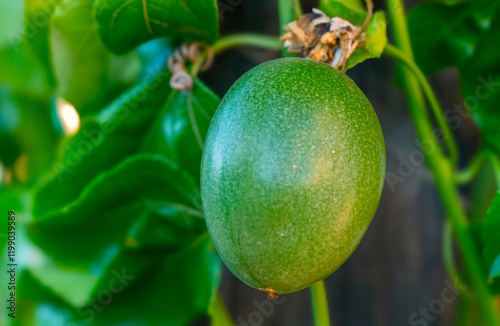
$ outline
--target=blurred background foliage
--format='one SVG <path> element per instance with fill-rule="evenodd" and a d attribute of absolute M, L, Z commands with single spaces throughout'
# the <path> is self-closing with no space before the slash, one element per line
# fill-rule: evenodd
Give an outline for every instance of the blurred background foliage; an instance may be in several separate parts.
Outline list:
<path fill-rule="evenodd" d="M 199 183 L 200 145 L 220 98 L 236 78 L 254 65 L 280 55 L 276 52 L 247 49 L 221 54 L 210 71 L 198 78 L 191 93 L 171 90 L 166 60 L 180 42 L 202 40 L 213 44 L 221 34 L 252 31 L 278 36 L 277 2 L 258 0 L 229 1 L 199 0 L 148 0 L 146 12 L 140 0 L 20 0 L 0 2 L 0 213 L 17 212 L 17 319 L 0 314 L 0 325 L 152 325 L 208 324 L 223 270 L 206 232 L 200 200 Z M 441 293 L 446 277 L 439 249 L 444 216 L 425 164 L 395 192 L 385 191 L 378 214 L 364 241 L 353 257 L 329 279 L 330 308 L 335 325 L 403 325 L 409 316 Z M 486 0 L 408 2 L 410 31 L 417 63 L 431 78 L 445 107 L 464 103 L 459 88 L 471 110 L 474 126 L 463 107 L 456 112 L 465 117 L 454 131 L 464 154 L 459 165 L 466 166 L 479 147 L 500 156 L 500 88 L 494 85 L 500 81 L 499 47 L 494 42 L 500 38 L 500 3 Z M 399 158 L 415 150 L 415 138 L 401 92 L 390 88 L 395 66 L 387 58 L 370 61 L 348 72 L 365 92 L 379 115 L 388 146 L 388 171 L 398 170 Z M 473 185 L 460 189 L 477 228 L 477 246 L 485 249 L 485 268 L 489 273 L 492 289 L 498 293 L 500 238 L 499 199 L 482 222 L 496 190 L 492 170 L 484 168 Z M 233 316 L 247 316 L 256 309 L 251 300 L 264 300 L 262 294 L 246 287 L 226 272 L 220 290 Z M 274 325 L 303 325 L 311 323 L 308 293 L 301 292 L 290 296 L 263 324 Z M 477 316 L 478 307 L 473 297 L 465 295 L 435 320 L 436 325 L 470 325 Z M 321 5 L 332 14 L 346 12 L 342 1 L 322 0 Z M 479 99 L 476 91 L 482 80 L 491 81 L 488 96 Z M 6 264 L 5 231 L 1 229 L 2 266 Z M 318 1 L 303 1 L 305 11 L 318 6 Z M 0 276 L 4 301 L 6 275 Z M 388 10 L 380 0 L 375 8 Z"/>

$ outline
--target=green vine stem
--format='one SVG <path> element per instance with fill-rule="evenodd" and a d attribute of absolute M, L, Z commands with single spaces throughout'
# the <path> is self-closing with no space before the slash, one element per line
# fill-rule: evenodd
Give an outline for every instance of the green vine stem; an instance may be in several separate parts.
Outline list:
<path fill-rule="evenodd" d="M 440 150 L 429 150 L 424 153 L 434 175 L 438 189 L 461 251 L 466 272 L 474 288 L 485 319 L 488 325 L 500 325 L 500 319 L 497 314 L 491 294 L 487 286 L 485 274 L 481 264 L 480 257 L 468 228 L 469 223 L 461 205 L 454 180 L 453 168 Z M 403 74 L 410 112 L 414 122 L 418 136 L 421 141 L 430 141 L 438 147 L 433 131 L 432 124 L 426 113 L 426 103 L 418 79 L 408 65 L 403 65 Z M 396 43 L 404 57 L 413 62 L 413 55 L 404 8 L 402 0 L 386 0 L 393 25 L 393 35 Z"/>
<path fill-rule="evenodd" d="M 293 8 L 295 15 L 295 19 L 299 19 L 302 15 L 302 10 L 300 0 L 291 0 L 293 1 L 292 6 L 293 4 Z"/>
<path fill-rule="evenodd" d="M 212 47 L 214 54 L 218 54 L 229 49 L 241 46 L 251 46 L 263 48 L 273 50 L 279 50 L 283 47 L 283 42 L 277 37 L 268 36 L 264 35 L 252 34 L 234 34 L 224 37 L 220 38 Z"/>
<path fill-rule="evenodd" d="M 458 147 L 450 127 L 447 122 L 442 109 L 427 79 L 418 66 L 414 62 L 413 60 L 409 59 L 407 55 L 391 44 L 387 44 L 384 50 L 385 53 L 393 58 L 402 62 L 410 69 L 417 79 L 424 92 L 425 96 L 426 96 L 439 127 L 442 131 L 452 164 L 455 165 L 458 160 Z"/>
<path fill-rule="evenodd" d="M 472 159 L 469 164 L 465 169 L 461 171 L 457 171 L 455 174 L 455 182 L 458 184 L 465 184 L 469 182 L 476 176 L 484 162 L 485 162 L 485 155 L 483 151 L 479 151 Z"/>
<path fill-rule="evenodd" d="M 448 219 L 444 222 L 442 238 L 442 253 L 444 266 L 448 276 L 453 282 L 457 282 L 460 284 L 464 284 L 456 267 L 454 256 L 453 245 L 453 237 L 452 228 L 450 223 Z"/>
<path fill-rule="evenodd" d="M 498 157 L 492 152 L 491 151 L 487 151 L 486 153 L 486 157 L 490 163 L 494 173 L 497 185 L 498 186 L 500 192 L 500 161 Z"/>
<path fill-rule="evenodd" d="M 311 291 L 311 295 L 313 311 L 314 320 L 315 326 L 330 326 L 329 314 L 326 293 L 324 285 L 324 281 L 323 280 L 314 284 L 310 287 Z"/>
<path fill-rule="evenodd" d="M 241 46 L 252 46 L 272 50 L 279 50 L 282 48 L 283 42 L 277 37 L 255 34 L 234 34 L 221 38 L 210 48 L 214 56 L 224 51 Z M 196 78 L 207 57 L 207 52 L 203 51 L 196 61 L 192 62 L 189 71 L 192 78 Z"/>
<path fill-rule="evenodd" d="M 295 13 L 293 0 L 278 0 L 279 8 L 278 6 L 279 14 L 280 33 L 282 36 L 286 32 L 284 28 L 289 23 L 293 21 Z M 289 57 L 297 55 L 289 52 L 286 48 L 282 48 L 282 57 Z"/>

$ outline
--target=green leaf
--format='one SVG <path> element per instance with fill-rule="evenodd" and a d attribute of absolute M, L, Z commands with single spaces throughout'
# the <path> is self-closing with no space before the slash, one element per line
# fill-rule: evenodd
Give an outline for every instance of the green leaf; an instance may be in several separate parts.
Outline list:
<path fill-rule="evenodd" d="M 376 12 L 373 16 L 367 28 L 366 33 L 366 43 L 365 48 L 357 48 L 348 60 L 346 64 L 346 69 L 349 69 L 366 60 L 372 58 L 380 58 L 384 50 L 385 46 L 387 42 L 386 25 L 386 18 L 384 12 Z"/>
<path fill-rule="evenodd" d="M 339 17 L 348 21 L 357 26 L 361 26 L 366 18 L 367 12 L 364 6 L 362 1 L 358 0 L 320 0 L 319 9 L 330 17 Z"/>
<path fill-rule="evenodd" d="M 28 268 L 34 278 L 35 278 L 54 295 L 72 307 L 79 308 L 89 304 L 98 294 L 104 290 L 108 290 L 110 282 L 113 283 L 113 278 L 120 274 L 131 275 L 127 278 L 129 283 L 133 283 L 138 276 L 142 275 L 156 261 L 162 257 L 158 252 L 154 253 L 148 252 L 125 250 L 115 251 L 110 259 L 94 261 L 85 268 L 76 268 L 73 266 L 64 265 L 45 258 L 35 266 Z M 40 261 L 43 254 L 38 256 Z"/>
<path fill-rule="evenodd" d="M 415 54 L 415 61 L 425 73 L 432 73 L 448 66 L 454 66 L 461 67 L 478 53 L 477 44 L 484 34 L 490 29 L 492 17 L 499 6 L 499 1 L 479 0 L 470 0 L 459 2 L 429 1 L 420 3 L 411 10 L 408 17 L 408 21 L 412 44 Z"/>
<path fill-rule="evenodd" d="M 39 98 L 48 98 L 54 85 L 49 60 L 47 35 L 48 31 L 48 22 L 57 1 L 43 0 L 4 1 L 0 6 L 2 17 L 0 24 L 1 35 L 0 40 L 0 83 L 5 83 L 17 93 Z"/>
<path fill-rule="evenodd" d="M 99 32 L 105 45 L 114 53 L 123 53 L 146 41 L 160 37 L 169 37 L 185 41 L 204 41 L 212 44 L 218 37 L 218 15 L 217 4 L 215 0 L 167 0 L 163 1 L 159 0 L 97 0 L 95 6 L 96 18 L 99 24 Z"/>
<path fill-rule="evenodd" d="M 206 314 L 211 297 L 219 279 L 220 265 L 217 256 L 209 246 L 201 210 L 198 180 L 191 176 L 195 168 L 199 170 L 200 148 L 196 140 L 204 137 L 211 116 L 220 100 L 197 80 L 192 95 L 171 91 L 168 85 L 170 74 L 161 73 L 155 76 L 147 76 L 147 81 L 140 84 L 96 115 L 86 118 L 79 133 L 63 142 L 54 176 L 43 184 L 35 195 L 33 223 L 30 227 L 30 237 L 56 264 L 46 265 L 42 271 L 31 270 L 37 279 L 65 302 L 77 307 L 71 320 L 85 325 L 88 310 L 103 291 L 108 289 L 115 271 L 121 272 L 124 268 L 135 279 L 102 313 L 95 314 L 101 325 L 132 321 L 137 325 L 135 312 L 140 305 L 142 310 L 149 311 L 142 324 L 147 325 L 170 324 L 183 325 L 192 320 L 194 316 Z M 175 132 L 170 132 L 165 139 L 161 122 L 170 114 L 168 121 L 177 121 Z M 165 300 L 175 301 L 175 313 L 167 314 L 156 306 Z M 191 296 L 185 298 L 177 293 L 182 288 Z M 149 283 L 150 277 L 161 269 L 155 282 Z M 179 168 L 179 162 L 185 162 L 189 172 Z M 188 162 L 182 151 L 189 157 L 196 158 L 197 162 Z M 51 275 L 65 279 L 58 285 Z M 164 140 L 172 143 L 171 147 L 160 145 Z M 198 139 L 193 126 L 193 120 L 198 127 Z M 77 288 L 60 284 L 79 284 Z M 159 261 L 166 261 L 165 266 L 157 266 Z M 146 134 L 151 135 L 152 142 L 148 143 Z M 182 297 L 183 304 L 179 307 L 178 297 Z M 193 107 L 189 109 L 188 95 Z M 197 247 L 202 241 L 205 247 Z"/>
<path fill-rule="evenodd" d="M 483 36 L 476 46 L 476 51 L 473 57 L 469 60 L 465 62 L 461 68 L 461 85 L 466 105 L 473 116 L 475 123 L 481 128 L 483 146 L 493 150 L 500 155 L 500 112 L 498 109 L 498 103 L 500 103 L 500 64 L 496 58 L 500 57 L 500 48 L 492 45 L 492 40 L 500 39 L 500 6 L 491 22 L 490 29 Z"/>
<path fill-rule="evenodd" d="M 49 37 L 50 31 L 50 19 L 59 1 L 49 0 L 25 0 L 25 16 L 24 20 L 25 30 L 21 42 L 21 46 L 25 46 L 30 54 L 32 54 L 40 63 L 40 68 L 47 77 L 47 79 L 51 86 L 54 87 L 55 83 L 51 65 Z"/>
<path fill-rule="evenodd" d="M 123 323 L 134 319 L 134 324 L 147 325 L 188 325 L 195 316 L 202 316 L 207 314 L 209 304 L 215 295 L 220 277 L 221 269 L 219 258 L 210 245 L 207 233 L 192 245 L 172 255 L 167 256 L 156 264 L 133 285 L 116 295 L 116 299 L 100 313 L 96 314 L 96 323 L 105 325 Z M 137 316 L 137 311 L 141 311 L 141 315 Z"/>
<path fill-rule="evenodd" d="M 28 270 L 24 270 L 19 274 L 17 292 L 16 291 L 17 310 L 15 319 L 9 318 L 12 326 L 24 326 L 28 325 L 47 326 L 56 324 L 61 325 L 69 325 L 72 317 L 71 307 L 38 281 Z"/>
<path fill-rule="evenodd" d="M 0 48 L 7 47 L 11 47 L 19 43 L 23 33 L 24 29 L 23 21 L 24 15 L 24 1 L 2 1 L 0 4 L 0 13 L 2 13 L 2 19 L 0 19 L 0 29 L 2 32 L 0 35 Z"/>
<path fill-rule="evenodd" d="M 97 115 L 82 122 L 82 127 L 78 133 L 63 143 L 61 154 L 51 165 L 52 171 L 35 195 L 33 211 L 35 217 L 43 216 L 53 210 L 64 206 L 77 199 L 85 186 L 101 172 L 111 168 L 123 160 L 128 156 L 136 153 L 142 142 L 142 135 L 150 128 L 170 91 L 168 84 L 170 73 L 165 70 L 160 70 L 151 75 L 145 76 L 143 80 L 108 106 Z"/>
<path fill-rule="evenodd" d="M 139 74 L 139 61 L 137 56 L 133 53 L 126 56 L 118 57 L 109 53 L 101 42 L 93 14 L 93 0 L 66 0 L 58 5 L 51 19 L 51 37 L 52 61 L 57 81 L 59 94 L 76 107 L 79 112 L 95 109 L 95 103 L 108 94 L 111 87 L 122 83 L 127 84 Z M 120 66 L 120 74 L 110 69 L 115 66 Z M 122 81 L 122 77 L 127 78 Z"/>
<path fill-rule="evenodd" d="M 97 291 L 87 305 L 73 307 L 62 300 L 28 271 L 23 272 L 19 278 L 18 309 L 24 313 L 18 315 L 21 319 L 18 325 L 53 325 L 57 321 L 58 325 L 120 325 L 142 325 L 146 326 L 165 325 L 187 325 L 197 316 L 207 315 L 209 304 L 215 295 L 219 282 L 221 271 L 220 261 L 205 233 L 190 245 L 173 254 L 160 258 L 151 259 L 151 253 L 132 253 L 125 260 L 118 260 L 107 269 Z M 133 261 L 140 266 L 141 271 L 133 268 Z M 108 299 L 107 293 L 111 296 L 111 301 L 103 303 L 103 299 Z M 149 263 L 143 264 L 146 259 Z"/>
<path fill-rule="evenodd" d="M 366 60 L 372 58 L 379 58 L 382 54 L 387 41 L 386 22 L 386 18 L 384 13 L 380 11 L 374 13 L 366 29 L 366 43 L 364 48 L 356 48 L 349 59 L 347 60 L 346 69 L 349 69 Z M 366 18 L 367 14 L 366 10 L 360 5 L 358 1 L 326 0 L 321 0 L 320 5 L 320 10 L 330 17 L 339 17 L 348 21 L 357 26 L 361 26 Z"/>
<path fill-rule="evenodd" d="M 200 205 L 198 208 L 178 203 L 171 203 L 160 201 L 148 201 L 147 205 L 141 218 L 132 226 L 127 235 L 126 242 L 131 246 L 145 248 L 152 250 L 170 248 L 174 248 L 185 245 L 192 241 L 190 234 L 196 234 L 206 231 L 202 221 L 203 215 Z M 196 201 L 194 205 L 199 206 Z"/>
<path fill-rule="evenodd" d="M 19 93 L 40 98 L 49 96 L 52 90 L 52 85 L 49 77 L 39 58 L 32 52 L 28 45 L 23 44 L 0 49 L 0 83 L 4 83 L 8 85 L 15 91 Z"/>
<path fill-rule="evenodd" d="M 460 69 L 461 83 L 462 90 L 466 104 L 473 116 L 474 121 L 481 128 L 483 139 L 483 145 L 500 153 L 500 114 L 496 107 L 500 99 L 500 65 L 496 59 L 500 54 L 500 49 L 492 45 L 492 41 L 500 38 L 500 2 L 483 0 L 457 2 L 435 1 L 423 2 L 412 9 L 409 15 L 409 25 L 416 62 L 425 73 L 432 73 L 448 66 L 455 66 Z"/>
<path fill-rule="evenodd" d="M 144 214 L 151 212 L 169 217 L 170 221 L 176 223 L 178 232 L 186 238 L 190 232 L 198 233 L 204 229 L 203 219 L 192 217 L 196 210 L 195 206 L 199 201 L 199 191 L 196 182 L 186 173 L 178 168 L 172 163 L 159 155 L 141 154 L 127 159 L 112 169 L 102 173 L 86 186 L 78 199 L 45 215 L 36 217 L 30 228 L 31 238 L 48 254 L 60 263 L 77 266 L 83 261 L 84 265 L 99 258 L 109 248 L 119 246 L 124 243 L 126 236 L 133 224 L 142 219 Z M 71 250 L 68 249 L 67 243 L 71 243 Z M 174 246 L 179 246 L 179 243 L 170 243 Z M 186 211 L 179 212 L 180 206 Z M 164 207 L 171 205 L 170 211 Z M 137 246 L 135 239 L 132 246 Z M 161 207 L 157 201 L 162 201 Z"/>
<path fill-rule="evenodd" d="M 497 194 L 492 203 L 483 222 L 483 237 L 484 247 L 483 252 L 486 266 L 488 270 L 490 277 L 495 277 L 500 275 L 498 258 L 500 255 L 500 232 L 499 234 L 500 226 L 500 193 Z"/>
<path fill-rule="evenodd" d="M 109 171 L 102 173 L 85 188 L 79 200 L 41 218 L 36 219 L 29 229 L 31 239 L 44 250 L 44 255 L 51 257 L 31 270 L 33 275 L 60 297 L 73 306 L 80 307 L 86 304 L 108 284 L 115 270 L 125 270 L 136 277 L 140 276 L 153 262 L 194 242 L 197 237 L 206 232 L 205 225 L 200 211 L 193 207 L 193 201 L 198 202 L 199 195 L 196 183 L 190 176 L 159 155 L 141 154 L 128 159 Z"/>
<path fill-rule="evenodd" d="M 2 160 L 5 160 L 4 165 L 14 165 L 14 159 L 20 158 L 22 163 L 17 165 L 13 175 L 14 181 L 29 182 L 45 170 L 53 157 L 54 153 L 53 151 L 58 139 L 58 134 L 52 123 L 51 114 L 51 106 L 49 100 L 42 97 L 38 98 L 24 93 L 13 92 L 10 87 L 2 85 L 0 88 L 0 121 L 0 134 L 2 134 L 1 130 L 5 130 L 4 139 L 13 143 L 2 143 Z"/>
<path fill-rule="evenodd" d="M 218 97 L 198 80 L 196 80 L 193 87 L 192 92 L 173 92 L 165 104 L 154 126 L 145 138 L 141 149 L 143 152 L 160 153 L 167 158 L 189 172 L 198 180 L 200 173 L 200 166 L 203 143 L 212 117 L 220 101 Z"/>
<path fill-rule="evenodd" d="M 45 286 L 51 289 L 52 292 L 63 299 L 71 305 L 79 305 L 87 302 L 92 289 L 95 285 L 98 279 L 96 275 L 91 274 L 86 270 L 76 270 L 72 268 L 63 268 L 53 263 L 51 263 L 36 267 L 31 270 L 32 275 L 39 280 Z"/>

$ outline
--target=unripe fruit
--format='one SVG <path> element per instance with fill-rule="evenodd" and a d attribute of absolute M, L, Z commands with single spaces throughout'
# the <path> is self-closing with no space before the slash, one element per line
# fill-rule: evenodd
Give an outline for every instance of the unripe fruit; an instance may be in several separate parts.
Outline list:
<path fill-rule="evenodd" d="M 382 132 L 374 110 L 360 89 L 343 73 L 325 64 L 303 59 L 289 58 L 269 61 L 254 68 L 242 76 L 228 91 L 213 117 L 207 136 L 202 159 L 201 185 L 203 208 L 210 237 L 225 264 L 241 280 L 252 287 L 282 294 L 294 292 L 303 289 L 328 276 L 344 263 L 356 248 L 374 216 L 380 199 L 385 172 L 385 150 Z"/>

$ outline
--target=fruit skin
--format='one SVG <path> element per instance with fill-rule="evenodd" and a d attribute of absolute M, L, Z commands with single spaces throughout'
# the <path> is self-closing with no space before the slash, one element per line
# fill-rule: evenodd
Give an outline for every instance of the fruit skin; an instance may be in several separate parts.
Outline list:
<path fill-rule="evenodd" d="M 357 85 L 343 73 L 325 64 L 298 58 L 271 60 L 252 69 L 235 82 L 224 97 L 211 122 L 204 147 L 201 170 L 201 185 L 203 209 L 208 230 L 215 247 L 227 267 L 242 281 L 255 288 L 272 289 L 281 295 L 303 289 L 328 276 L 344 263 L 356 248 L 375 214 L 381 195 L 385 172 L 385 147 L 381 128 L 372 106 Z"/>

